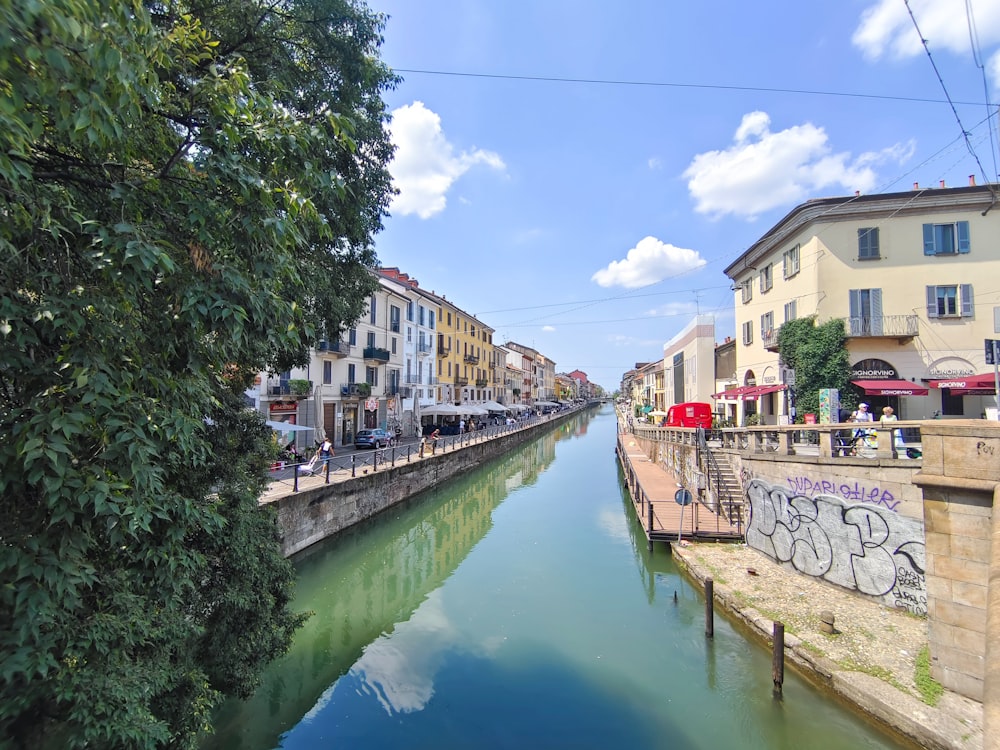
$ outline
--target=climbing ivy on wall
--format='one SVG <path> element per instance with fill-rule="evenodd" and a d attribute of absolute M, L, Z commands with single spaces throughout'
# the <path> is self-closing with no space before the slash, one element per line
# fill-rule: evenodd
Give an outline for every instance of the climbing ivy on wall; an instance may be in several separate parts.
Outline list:
<path fill-rule="evenodd" d="M 785 366 L 795 370 L 796 383 L 795 388 L 797 421 L 801 421 L 801 415 L 807 413 L 818 413 L 820 389 L 839 389 L 842 408 L 854 408 L 857 400 L 856 392 L 850 382 L 850 371 L 844 319 L 836 318 L 817 325 L 815 315 L 786 322 L 779 329 L 778 340 L 780 357 Z"/>

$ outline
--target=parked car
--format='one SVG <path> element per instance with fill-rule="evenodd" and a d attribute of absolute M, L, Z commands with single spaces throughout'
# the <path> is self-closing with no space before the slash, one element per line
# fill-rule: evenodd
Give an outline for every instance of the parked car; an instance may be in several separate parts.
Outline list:
<path fill-rule="evenodd" d="M 395 436 L 391 433 L 384 429 L 378 428 L 373 429 L 362 429 L 357 432 L 354 441 L 355 448 L 381 448 L 392 445 L 395 441 Z"/>

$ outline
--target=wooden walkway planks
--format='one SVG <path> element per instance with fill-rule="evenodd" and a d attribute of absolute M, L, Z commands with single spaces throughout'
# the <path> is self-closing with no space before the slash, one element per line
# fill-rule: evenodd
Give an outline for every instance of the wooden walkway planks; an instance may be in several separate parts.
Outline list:
<path fill-rule="evenodd" d="M 626 476 L 633 502 L 633 506 L 650 541 L 677 541 L 679 532 L 684 539 L 741 539 L 742 535 L 740 529 L 726 518 L 697 502 L 683 508 L 675 501 L 675 494 L 680 487 L 674 474 L 650 460 L 631 434 L 623 433 L 619 435 L 619 456 Z M 650 528 L 650 506 L 652 510 L 652 527 Z M 689 487 L 696 496 L 697 490 Z"/>

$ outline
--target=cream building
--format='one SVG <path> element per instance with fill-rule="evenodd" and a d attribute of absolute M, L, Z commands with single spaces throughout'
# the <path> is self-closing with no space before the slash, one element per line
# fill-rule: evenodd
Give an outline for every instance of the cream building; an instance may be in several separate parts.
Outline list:
<path fill-rule="evenodd" d="M 696 401 L 712 403 L 711 395 L 715 392 L 715 321 L 712 315 L 697 315 L 680 333 L 663 345 L 663 403 L 656 403 L 659 409 L 666 410 L 673 404 Z"/>
<path fill-rule="evenodd" d="M 892 405 L 900 419 L 920 419 L 934 416 L 979 417 L 996 402 L 992 381 L 993 366 L 985 362 L 984 340 L 1000 338 L 1000 287 L 993 281 L 1000 276 L 1000 215 L 996 185 L 975 186 L 971 178 L 969 187 L 922 189 L 901 193 L 811 200 L 795 208 L 724 271 L 734 281 L 738 388 L 724 392 L 723 401 L 736 402 L 740 420 L 756 412 L 763 423 L 781 423 L 788 419 L 787 379 L 777 356 L 777 330 L 786 321 L 815 314 L 819 323 L 835 318 L 844 318 L 853 383 L 877 415 L 883 405 Z"/>

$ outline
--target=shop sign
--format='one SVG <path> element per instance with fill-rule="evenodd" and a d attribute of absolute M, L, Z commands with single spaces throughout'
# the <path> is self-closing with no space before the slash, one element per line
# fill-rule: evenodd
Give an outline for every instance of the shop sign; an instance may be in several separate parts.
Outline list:
<path fill-rule="evenodd" d="M 901 379 L 896 369 L 891 364 L 880 359 L 870 358 L 857 363 L 852 367 L 850 380 L 896 380 Z"/>
<path fill-rule="evenodd" d="M 365 400 L 365 409 L 368 411 L 376 411 L 378 407 L 378 399 L 374 397 L 370 397 Z"/>
<path fill-rule="evenodd" d="M 280 402 L 274 402 L 270 404 L 270 412 L 275 413 L 293 413 L 297 412 L 298 404 L 294 402 L 290 403 Z"/>

